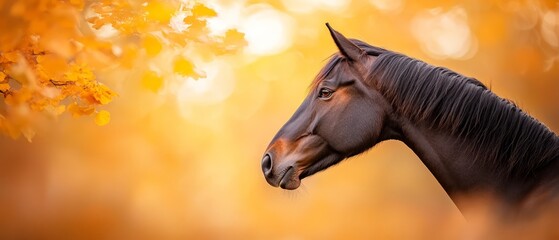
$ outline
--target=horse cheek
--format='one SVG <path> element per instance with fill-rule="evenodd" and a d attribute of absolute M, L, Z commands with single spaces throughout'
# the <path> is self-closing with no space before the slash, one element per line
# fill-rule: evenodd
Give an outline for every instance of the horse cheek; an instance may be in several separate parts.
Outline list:
<path fill-rule="evenodd" d="M 322 127 L 320 132 L 321 132 L 332 148 L 341 153 L 348 155 L 354 155 L 364 151 L 372 146 L 378 138 L 382 124 L 382 115 L 373 106 L 369 106 L 362 101 L 347 106 L 342 110 L 340 115 L 329 117 L 336 118 L 326 122 L 334 123 Z"/>
<path fill-rule="evenodd" d="M 350 151 L 352 155 L 358 154 L 366 150 L 376 144 L 378 140 L 383 124 L 383 120 L 382 111 L 378 111 L 375 107 L 365 104 L 355 105 L 355 112 L 358 114 L 350 118 L 348 122 L 351 122 L 351 136 L 347 136 L 349 140 L 348 142 L 351 144 Z"/>

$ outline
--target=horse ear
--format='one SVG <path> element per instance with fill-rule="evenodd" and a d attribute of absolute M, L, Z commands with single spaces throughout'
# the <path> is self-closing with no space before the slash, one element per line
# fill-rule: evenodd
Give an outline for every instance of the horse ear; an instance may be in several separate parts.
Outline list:
<path fill-rule="evenodd" d="M 361 49 L 340 33 L 333 29 L 329 24 L 330 23 L 326 23 L 326 25 L 329 30 L 331 35 L 341 54 L 347 58 L 353 61 L 358 61 L 361 56 L 365 54 L 365 51 Z"/>

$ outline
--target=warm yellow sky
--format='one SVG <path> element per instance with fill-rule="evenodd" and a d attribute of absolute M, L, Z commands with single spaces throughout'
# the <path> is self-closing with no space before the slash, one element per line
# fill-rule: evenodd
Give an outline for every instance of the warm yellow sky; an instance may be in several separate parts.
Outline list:
<path fill-rule="evenodd" d="M 559 62 L 559 2 L 528 0 L 415 1 L 397 0 L 284 0 L 268 1 L 246 0 L 208 0 L 203 2 L 218 14 L 207 21 L 210 36 L 222 36 L 232 27 L 243 33 L 248 45 L 238 52 L 214 56 L 215 46 L 206 46 L 202 43 L 177 47 L 157 29 L 148 29 L 163 47 L 151 56 L 146 44 L 134 44 L 135 38 L 121 39 L 122 33 L 108 27 L 98 31 L 87 24 L 79 26 L 109 44 L 108 52 L 117 57 L 108 64 L 98 55 L 90 54 L 86 57 L 97 79 L 119 94 L 111 102 L 98 108 L 110 112 L 112 121 L 105 126 L 96 126 L 92 116 L 72 117 L 67 112 L 56 118 L 45 117 L 33 122 L 36 133 L 32 142 L 0 136 L 0 238 L 48 236 L 55 239 L 371 239 L 449 239 L 485 231 L 483 226 L 466 227 L 461 215 L 436 181 L 413 153 L 403 143 L 391 142 L 383 143 L 366 153 L 304 180 L 302 188 L 294 192 L 273 188 L 266 183 L 260 169 L 260 159 L 269 141 L 305 97 L 310 83 L 329 57 L 336 49 L 324 24 L 328 22 L 346 36 L 409 55 L 478 79 L 493 89 L 498 95 L 509 98 L 555 131 L 559 132 Z M 185 32 L 190 26 L 184 23 L 190 1 L 171 1 L 173 8 L 164 25 L 173 33 Z M 182 56 L 195 63 L 200 79 L 176 73 L 176 56 Z M 146 71 L 156 74 L 157 87 L 145 83 Z M 0 114 L 8 111 L 0 94 Z M 133 49 L 136 54 L 128 60 L 124 59 Z"/>

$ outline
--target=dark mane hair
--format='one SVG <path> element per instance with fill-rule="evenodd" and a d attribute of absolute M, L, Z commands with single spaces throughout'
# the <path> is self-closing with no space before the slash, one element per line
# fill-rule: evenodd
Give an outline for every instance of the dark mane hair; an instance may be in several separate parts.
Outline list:
<path fill-rule="evenodd" d="M 434 130 L 447 132 L 461 141 L 467 151 L 475 152 L 474 164 L 485 164 L 501 176 L 526 178 L 530 173 L 549 164 L 554 160 L 559 161 L 559 137 L 545 126 L 524 112 L 513 103 L 494 94 L 482 83 L 476 79 L 463 76 L 446 68 L 432 66 L 426 63 L 395 52 L 372 46 L 359 40 L 350 40 L 355 44 L 377 58 L 369 73 L 368 81 L 394 106 L 396 111 L 410 120 Z M 335 53 L 317 76 L 312 85 L 315 86 L 328 75 L 340 71 L 348 64 L 343 56 Z"/>
<path fill-rule="evenodd" d="M 398 106 L 396 111 L 411 120 L 434 130 L 445 131 L 461 140 L 466 150 L 475 153 L 474 163 L 485 164 L 503 177 L 523 177 L 555 160 L 559 160 L 559 141 L 557 135 L 535 119 L 524 112 L 513 103 L 494 94 L 484 84 L 473 78 L 466 77 L 445 68 L 432 66 L 423 62 L 398 53 L 388 52 L 379 55 L 370 72 L 370 79 L 374 85 L 393 106 Z"/>

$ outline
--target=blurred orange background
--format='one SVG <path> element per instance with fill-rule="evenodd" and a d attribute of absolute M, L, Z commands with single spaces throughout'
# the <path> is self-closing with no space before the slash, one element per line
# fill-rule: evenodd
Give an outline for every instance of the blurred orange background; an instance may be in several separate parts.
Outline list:
<path fill-rule="evenodd" d="M 105 108 L 111 112 L 111 123 L 97 127 L 89 117 L 72 118 L 68 113 L 42 124 L 32 142 L 0 136 L 0 238 L 5 239 L 389 239 L 452 239 L 475 236 L 471 226 L 466 225 L 459 211 L 421 162 L 402 142 L 386 142 L 363 154 L 304 180 L 301 188 L 295 191 L 286 191 L 268 186 L 261 173 L 260 160 L 268 142 L 306 96 L 310 82 L 336 48 L 323 23 L 328 22 L 343 34 L 438 65 L 447 67 L 465 75 L 477 78 L 499 95 L 512 100 L 555 132 L 559 130 L 559 1 L 517 0 L 417 1 L 395 0 L 284 0 L 268 1 L 246 0 L 208 0 L 203 2 L 217 11 L 217 17 L 208 23 L 210 28 L 216 31 L 232 27 L 244 33 L 248 44 L 241 52 L 217 57 L 201 66 L 208 76 L 197 80 L 178 78 L 166 79 L 162 89 L 155 93 L 143 88 L 140 79 L 143 67 L 124 70 L 119 67 L 94 70 L 95 75 L 119 95 Z M 151 64 L 167 65 L 164 56 Z"/>

